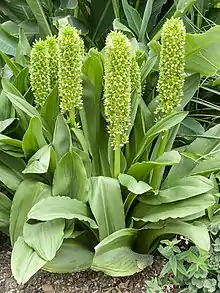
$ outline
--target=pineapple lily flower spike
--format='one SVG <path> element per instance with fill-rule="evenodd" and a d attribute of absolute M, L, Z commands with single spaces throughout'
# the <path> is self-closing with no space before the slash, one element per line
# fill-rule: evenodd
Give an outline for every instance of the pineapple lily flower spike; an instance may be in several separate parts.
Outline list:
<path fill-rule="evenodd" d="M 82 99 L 82 70 L 84 50 L 84 44 L 79 34 L 79 31 L 69 25 L 68 25 L 60 29 L 58 39 L 58 70 L 59 90 L 60 98 L 61 96 L 60 107 L 62 112 L 68 112 L 70 115 L 70 119 L 72 126 L 76 126 L 75 121 L 75 110 L 81 110 L 83 102 Z"/>
<path fill-rule="evenodd" d="M 47 45 L 45 41 L 41 40 L 34 42 L 33 48 L 31 52 L 30 64 L 31 68 L 30 73 L 30 81 L 33 92 L 34 93 L 35 101 L 37 107 L 41 107 L 45 101 L 50 91 L 50 82 L 49 67 L 49 63 Z"/>
<path fill-rule="evenodd" d="M 183 93 L 184 78 L 185 56 L 185 28 L 182 20 L 178 18 L 172 18 L 169 20 L 167 20 L 163 27 L 161 37 L 161 47 L 159 67 L 159 79 L 157 87 L 158 93 L 158 105 L 156 110 L 156 114 L 161 118 L 173 113 L 178 106 L 180 106 Z"/>
<path fill-rule="evenodd" d="M 124 144 L 128 142 L 128 134 L 127 134 L 130 124 L 131 100 L 131 66 L 132 62 L 131 45 L 126 36 L 119 32 L 113 30 L 107 37 L 105 51 L 105 76 L 104 99 L 104 106 L 107 123 L 112 145 L 115 151 L 114 168 L 114 176 L 117 177 L 120 172 L 120 149 Z"/>

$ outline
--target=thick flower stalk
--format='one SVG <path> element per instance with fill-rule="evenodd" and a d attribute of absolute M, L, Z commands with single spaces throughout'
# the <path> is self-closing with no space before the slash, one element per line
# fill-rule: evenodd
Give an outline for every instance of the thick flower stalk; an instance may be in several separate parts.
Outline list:
<path fill-rule="evenodd" d="M 53 89 L 58 79 L 58 49 L 57 40 L 55 36 L 48 36 L 46 40 L 48 52 L 49 64 L 50 83 L 50 88 Z"/>
<path fill-rule="evenodd" d="M 172 18 L 169 20 L 167 20 L 163 27 L 161 37 L 161 47 L 159 67 L 159 79 L 157 87 L 159 93 L 158 98 L 158 104 L 156 112 L 160 117 L 164 117 L 172 113 L 180 105 L 183 94 L 184 77 L 185 57 L 185 28 L 183 22 L 178 18 Z"/>
<path fill-rule="evenodd" d="M 104 104 L 106 118 L 108 125 L 108 129 L 114 149 L 120 149 L 128 140 L 128 134 L 127 134 L 130 124 L 131 100 L 131 65 L 132 61 L 131 50 L 131 46 L 129 41 L 126 36 L 119 32 L 113 31 L 108 36 L 106 40 L 105 57 L 105 73 Z"/>
<path fill-rule="evenodd" d="M 75 110 L 81 109 L 83 103 L 82 98 L 82 66 L 84 51 L 84 44 L 79 34 L 79 31 L 69 25 L 67 25 L 60 30 L 58 38 L 58 72 L 59 88 L 59 92 L 61 99 L 61 103 L 60 105 L 62 112 L 70 112 L 74 113 Z"/>
<path fill-rule="evenodd" d="M 50 91 L 49 65 L 49 62 L 47 50 L 47 45 L 45 41 L 39 40 L 40 41 L 36 41 L 32 48 L 30 62 L 31 69 L 30 70 L 30 80 L 35 99 L 35 102 L 37 107 L 42 106 L 46 99 Z"/>

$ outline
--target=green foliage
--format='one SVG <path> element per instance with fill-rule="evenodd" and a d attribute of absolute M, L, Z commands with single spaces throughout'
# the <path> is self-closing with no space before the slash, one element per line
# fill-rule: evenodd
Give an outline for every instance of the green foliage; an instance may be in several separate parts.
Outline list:
<path fill-rule="evenodd" d="M 191 75 L 188 64 L 180 109 L 155 122 L 156 97 L 155 93 L 159 70 L 158 66 L 160 47 L 156 42 L 160 37 L 161 22 L 157 22 L 169 8 L 165 1 L 149 1 L 145 7 L 134 1 L 92 1 L 73 2 L 59 1 L 42 5 L 41 1 L 28 1 L 24 7 L 38 23 L 41 36 L 59 33 L 58 42 L 59 67 L 58 84 L 51 85 L 51 72 L 55 77 L 57 70 L 57 63 L 54 56 L 54 71 L 40 73 L 48 78 L 39 83 L 48 82 L 41 105 L 36 109 L 33 92 L 34 86 L 30 87 L 29 69 L 30 45 L 21 30 L 19 35 L 18 54 L 12 50 L 12 57 L 6 56 L 8 46 L 1 56 L 5 61 L 0 99 L 0 178 L 2 194 L 0 198 L 0 230 L 9 232 L 13 248 L 12 259 L 12 271 L 18 283 L 24 283 L 41 268 L 50 272 L 75 272 L 89 268 L 114 276 L 127 276 L 140 271 L 152 264 L 153 259 L 150 253 L 154 252 L 160 239 L 164 238 L 169 248 L 162 253 L 170 258 L 166 270 L 172 270 L 177 276 L 191 274 L 196 280 L 189 286 L 203 286 L 210 292 L 216 285 L 210 276 L 205 281 L 201 281 L 206 271 L 207 257 L 211 245 L 207 225 L 219 218 L 218 209 L 218 157 L 220 129 L 219 124 L 206 130 L 194 124 L 190 133 L 197 137 L 185 141 L 183 137 L 189 124 L 188 111 L 182 111 L 184 107 L 190 108 L 190 103 L 200 86 L 200 71 L 195 63 L 191 62 L 195 74 Z M 81 25 L 85 46 L 104 47 L 103 37 L 111 26 L 115 13 L 118 17 L 113 26 L 120 26 L 127 36 L 122 33 L 110 33 L 121 37 L 129 47 L 129 61 L 125 67 L 123 52 L 118 55 L 110 42 L 105 50 L 91 49 L 83 56 L 82 39 L 74 27 L 77 19 L 92 25 L 86 36 Z M 191 44 L 196 41 L 198 50 L 187 57 L 200 55 L 202 49 L 208 50 L 204 63 L 219 55 L 206 46 L 206 39 L 218 47 L 218 40 L 213 32 L 219 30 L 217 26 L 202 34 L 186 34 L 186 47 L 190 53 Z M 114 151 L 111 146 L 111 138 L 106 131 L 110 115 L 117 128 L 126 131 L 126 139 L 130 142 Z M 117 78 L 114 89 L 118 91 L 112 110 L 121 115 L 114 116 L 105 112 L 106 68 L 111 78 L 109 84 Z M 197 246 L 185 255 L 178 251 L 176 243 L 166 241 L 172 235 L 182 235 Z M 193 1 L 176 1 L 172 7 L 169 16 L 182 16 L 185 21 Z M 56 50 L 55 38 L 49 36 L 46 42 L 46 58 L 51 59 Z M 60 106 L 64 97 L 70 107 L 61 113 Z M 160 290 L 156 281 L 148 283 L 149 290 Z M 129 89 L 129 105 L 121 103 L 121 97 L 126 96 Z M 113 57 L 108 67 L 108 49 Z M 53 41 L 53 53 L 49 47 L 48 39 Z M 148 36 L 154 39 L 146 49 Z M 213 65 L 203 75 L 213 73 Z M 75 113 L 72 108 L 82 108 Z M 118 15 L 119 7 L 124 14 Z M 80 98 L 80 107 L 75 101 Z M 51 20 L 55 14 L 54 25 Z M 19 26 L 21 21 L 14 20 Z"/>

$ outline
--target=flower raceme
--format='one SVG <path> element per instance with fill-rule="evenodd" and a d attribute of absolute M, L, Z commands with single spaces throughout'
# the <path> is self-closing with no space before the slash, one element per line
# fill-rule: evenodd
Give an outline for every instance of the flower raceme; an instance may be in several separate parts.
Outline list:
<path fill-rule="evenodd" d="M 58 69 L 59 89 L 59 93 L 61 98 L 60 107 L 62 112 L 69 112 L 75 109 L 81 109 L 83 103 L 82 100 L 82 66 L 84 51 L 84 44 L 79 34 L 79 31 L 69 25 L 68 25 L 60 29 L 58 40 Z"/>
<path fill-rule="evenodd" d="M 49 64 L 48 51 L 46 42 L 42 40 L 41 40 L 34 42 L 33 48 L 31 52 L 31 56 L 30 63 L 31 67 L 30 78 L 31 85 L 35 98 L 35 102 L 37 107 L 42 106 L 46 99 L 50 91 L 50 83 Z"/>
<path fill-rule="evenodd" d="M 48 36 L 46 40 L 47 47 L 48 51 L 49 65 L 50 85 L 50 88 L 53 89 L 58 79 L 58 49 L 57 40 L 55 36 Z"/>
<path fill-rule="evenodd" d="M 113 31 L 108 35 L 106 40 L 105 55 L 105 77 L 104 100 L 104 104 L 106 119 L 108 124 L 108 128 L 114 149 L 117 149 L 125 144 L 128 140 L 127 132 L 130 124 L 131 100 L 131 66 L 132 62 L 131 45 L 129 41 L 126 36 L 119 32 Z"/>
<path fill-rule="evenodd" d="M 184 77 L 185 57 L 185 28 L 183 22 L 178 18 L 172 18 L 169 20 L 167 20 L 163 27 L 162 31 L 161 40 L 161 47 L 159 67 L 159 79 L 157 89 L 159 93 L 158 98 L 158 105 L 156 111 L 160 118 L 166 116 L 170 114 L 174 111 L 176 107 L 180 106 L 181 101 L 183 94 Z"/>

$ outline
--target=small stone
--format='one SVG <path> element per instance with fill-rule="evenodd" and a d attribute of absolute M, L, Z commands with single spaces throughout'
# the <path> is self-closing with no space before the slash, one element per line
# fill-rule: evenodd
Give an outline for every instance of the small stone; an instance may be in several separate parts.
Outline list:
<path fill-rule="evenodd" d="M 6 292 L 12 290 L 10 289 L 14 289 L 18 286 L 17 285 L 16 281 L 12 278 L 6 278 L 5 283 Z"/>
<path fill-rule="evenodd" d="M 44 293 L 55 293 L 55 292 L 52 286 L 48 284 L 44 284 L 43 286 L 42 284 L 42 289 Z"/>

